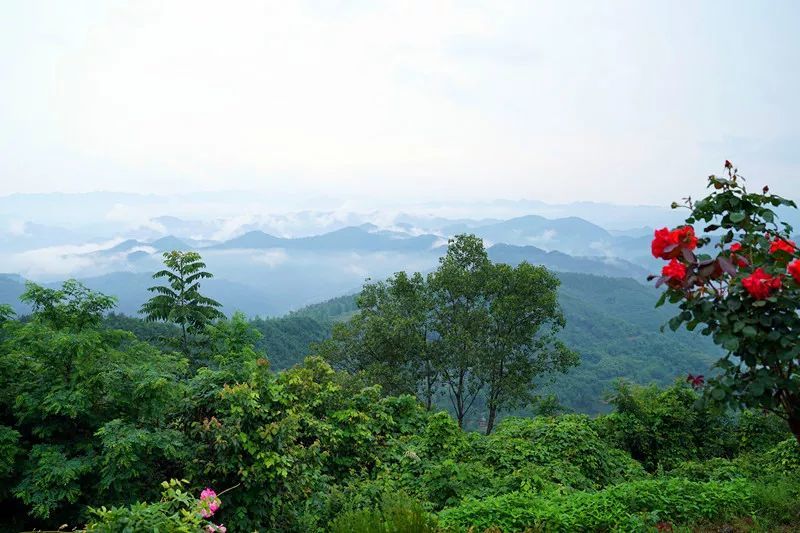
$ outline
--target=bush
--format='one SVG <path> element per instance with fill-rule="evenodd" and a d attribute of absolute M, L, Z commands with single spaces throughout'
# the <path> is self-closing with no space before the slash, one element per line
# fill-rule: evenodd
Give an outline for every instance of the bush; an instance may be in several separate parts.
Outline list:
<path fill-rule="evenodd" d="M 473 528 L 478 531 L 490 528 L 498 528 L 503 531 L 523 531 L 527 529 L 570 532 L 576 531 L 638 530 L 647 525 L 653 526 L 658 522 L 685 524 L 700 520 L 747 514 L 753 507 L 753 489 L 744 481 L 700 483 L 677 479 L 661 479 L 624 483 L 596 492 L 580 492 L 567 495 L 539 495 L 521 492 L 479 500 L 464 501 L 460 506 L 443 511 L 439 516 L 441 525 L 459 531 Z"/>
<path fill-rule="evenodd" d="M 197 533 L 201 531 L 225 531 L 224 526 L 217 526 L 203 519 L 200 512 L 203 508 L 201 502 L 184 489 L 184 482 L 172 480 L 163 484 L 162 500 L 156 503 L 136 503 L 128 507 L 90 508 L 90 513 L 93 518 L 86 527 L 87 532 L 108 533 L 148 531 L 161 531 L 175 533 Z"/>
<path fill-rule="evenodd" d="M 736 462 L 723 458 L 714 458 L 706 461 L 688 461 L 681 463 L 667 473 L 667 477 L 686 479 L 692 481 L 730 481 L 736 479 L 747 477 L 747 473 L 743 469 L 741 465 Z"/>
<path fill-rule="evenodd" d="M 796 473 L 800 472 L 800 446 L 795 438 L 793 437 L 781 442 L 765 453 L 765 466 L 771 471 L 777 473 Z"/>
<path fill-rule="evenodd" d="M 791 436 L 790 432 L 787 430 L 785 421 L 776 415 L 753 410 L 743 410 L 737 420 L 735 433 L 739 452 L 761 452 L 769 449 Z"/>
<path fill-rule="evenodd" d="M 617 383 L 614 391 L 609 400 L 616 410 L 610 415 L 599 417 L 594 423 L 599 434 L 613 445 L 629 452 L 633 458 L 642 463 L 648 472 L 655 472 L 661 469 L 670 469 L 684 461 L 732 455 L 736 447 L 732 421 L 730 417 L 713 413 L 706 409 L 697 409 L 698 394 L 685 383 L 678 382 L 664 390 L 655 386 L 639 386 L 622 381 Z"/>
<path fill-rule="evenodd" d="M 370 507 L 346 511 L 335 518 L 330 524 L 329 529 L 330 533 L 427 533 L 436 531 L 436 523 L 434 518 L 426 512 L 420 503 L 401 494 L 392 497 L 386 496 L 381 506 Z"/>
<path fill-rule="evenodd" d="M 600 438 L 589 418 L 583 415 L 562 415 L 555 417 L 538 417 L 533 419 L 509 418 L 504 420 L 487 442 L 486 459 L 498 467 L 510 469 L 518 468 L 528 462 L 550 467 L 553 475 L 549 480 L 575 488 L 596 488 L 622 481 L 644 477 L 644 473 L 641 466 L 626 454 L 612 447 Z"/>

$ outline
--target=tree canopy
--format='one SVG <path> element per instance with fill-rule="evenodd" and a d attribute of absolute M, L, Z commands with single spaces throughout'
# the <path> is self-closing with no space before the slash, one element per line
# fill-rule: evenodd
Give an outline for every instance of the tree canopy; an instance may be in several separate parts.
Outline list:
<path fill-rule="evenodd" d="M 515 267 L 490 262 L 480 238 L 470 235 L 459 235 L 451 240 L 437 270 L 427 276 L 400 272 L 386 281 L 366 284 L 357 299 L 358 311 L 348 322 L 334 326 L 332 338 L 317 347 L 316 352 L 342 368 L 364 373 L 392 393 L 416 393 L 430 410 L 438 393 L 446 395 L 461 426 L 478 398 L 483 398 L 487 409 L 486 432 L 491 432 L 499 410 L 527 404 L 532 401 L 535 379 L 552 372 L 562 372 L 577 363 L 577 356 L 555 336 L 566 324 L 557 299 L 558 279 L 543 267 L 522 263 Z"/>

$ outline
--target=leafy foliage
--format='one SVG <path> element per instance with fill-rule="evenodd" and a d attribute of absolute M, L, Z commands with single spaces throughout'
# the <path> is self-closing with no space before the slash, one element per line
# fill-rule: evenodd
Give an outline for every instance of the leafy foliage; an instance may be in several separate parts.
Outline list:
<path fill-rule="evenodd" d="M 518 492 L 479 501 L 469 500 L 440 514 L 440 521 L 444 526 L 465 530 L 470 527 L 479 530 L 495 527 L 503 531 L 522 531 L 528 528 L 546 531 L 641 531 L 656 527 L 657 523 L 687 524 L 697 521 L 735 516 L 753 509 L 751 502 L 753 487 L 742 481 L 701 483 L 678 479 L 644 480 L 618 485 L 596 492 L 580 492 L 567 495 L 555 494 L 539 495 L 531 493 Z"/>

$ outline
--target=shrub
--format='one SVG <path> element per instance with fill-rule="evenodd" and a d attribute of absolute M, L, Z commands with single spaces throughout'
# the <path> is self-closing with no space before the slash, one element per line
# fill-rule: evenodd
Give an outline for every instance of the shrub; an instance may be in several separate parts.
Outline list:
<path fill-rule="evenodd" d="M 392 496 L 386 496 L 381 506 L 377 506 L 345 511 L 335 518 L 330 524 L 329 529 L 330 533 L 427 533 L 436 531 L 436 523 L 434 518 L 426 512 L 420 503 L 402 494 Z"/>
<path fill-rule="evenodd" d="M 487 443 L 489 448 L 486 452 L 488 459 L 500 464 L 521 466 L 517 461 L 530 461 L 536 464 L 552 467 L 554 475 L 551 480 L 574 488 L 595 488 L 630 479 L 640 478 L 644 475 L 642 468 L 626 454 L 615 449 L 600 438 L 589 418 L 583 415 L 563 415 L 556 417 L 538 417 L 533 419 L 507 418 L 498 427 Z M 499 457 L 491 450 L 495 445 L 500 450 L 514 448 L 504 457 Z"/>
<path fill-rule="evenodd" d="M 790 436 L 790 432 L 786 429 L 786 422 L 776 415 L 755 410 L 743 410 L 737 420 L 735 433 L 739 452 L 764 451 L 773 447 Z"/>
<path fill-rule="evenodd" d="M 221 525 L 217 526 L 203 519 L 203 503 L 184 489 L 184 481 L 172 480 L 161 484 L 163 489 L 161 501 L 154 503 L 136 503 L 128 507 L 90 508 L 92 518 L 86 528 L 87 532 L 108 533 L 149 531 L 161 531 L 175 533 L 197 533 L 201 531 L 224 533 L 226 528 Z"/>
<path fill-rule="evenodd" d="M 693 481 L 729 481 L 740 478 L 747 477 L 740 465 L 733 461 L 723 458 L 715 458 L 705 461 L 688 461 L 681 463 L 667 473 L 668 477 L 681 478 Z"/>
<path fill-rule="evenodd" d="M 520 492 L 486 499 L 465 501 L 460 506 L 443 511 L 439 516 L 441 525 L 458 531 L 473 528 L 478 531 L 494 527 L 504 531 L 523 531 L 527 529 L 570 532 L 575 531 L 640 530 L 642 526 L 663 522 L 685 524 L 700 520 L 747 514 L 753 507 L 752 490 L 745 481 L 699 483 L 677 479 L 659 479 L 638 481 L 620 484 L 597 492 L 581 492 L 568 495 L 538 495 Z"/>
<path fill-rule="evenodd" d="M 795 473 L 800 472 L 800 446 L 795 438 L 790 438 L 781 442 L 765 453 L 766 466 L 770 471 L 778 473 Z"/>

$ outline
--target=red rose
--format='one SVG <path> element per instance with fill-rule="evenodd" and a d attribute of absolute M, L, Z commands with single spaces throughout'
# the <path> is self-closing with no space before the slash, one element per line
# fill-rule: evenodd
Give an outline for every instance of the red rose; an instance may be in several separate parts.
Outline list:
<path fill-rule="evenodd" d="M 788 265 L 787 269 L 788 273 L 792 276 L 797 283 L 800 283 L 800 260 L 794 260 Z"/>
<path fill-rule="evenodd" d="M 782 283 L 781 277 L 775 277 L 768 274 L 759 267 L 749 276 L 742 280 L 742 284 L 751 296 L 757 300 L 767 299 L 772 291 L 781 287 Z"/>
<path fill-rule="evenodd" d="M 730 249 L 731 255 L 731 260 L 740 268 L 748 267 L 749 263 L 742 256 L 737 254 L 742 250 L 742 245 L 737 242 L 731 245 Z"/>
<path fill-rule="evenodd" d="M 657 258 L 668 259 L 675 257 L 679 251 L 677 246 L 678 242 L 676 237 L 667 227 L 654 231 L 654 238 L 651 244 L 652 255 Z M 665 249 L 670 248 L 668 251 Z"/>
<path fill-rule="evenodd" d="M 654 231 L 654 238 L 651 244 L 651 250 L 654 257 L 664 259 L 672 259 L 679 256 L 683 248 L 690 250 L 696 249 L 698 240 L 695 234 L 692 226 L 685 226 L 670 231 L 667 227 Z"/>
<path fill-rule="evenodd" d="M 694 250 L 697 247 L 698 239 L 695 235 L 694 228 L 691 226 L 684 226 L 673 231 L 673 233 L 677 234 L 677 239 L 680 244 L 684 247 L 690 250 Z"/>
<path fill-rule="evenodd" d="M 776 239 L 770 244 L 769 253 L 773 254 L 779 251 L 785 252 L 789 254 L 793 254 L 796 248 L 796 244 L 792 241 L 789 241 L 781 239 Z"/>
<path fill-rule="evenodd" d="M 686 277 L 687 271 L 686 266 L 675 259 L 672 259 L 667 265 L 663 267 L 662 271 L 662 275 L 667 277 L 673 280 L 684 281 Z"/>

